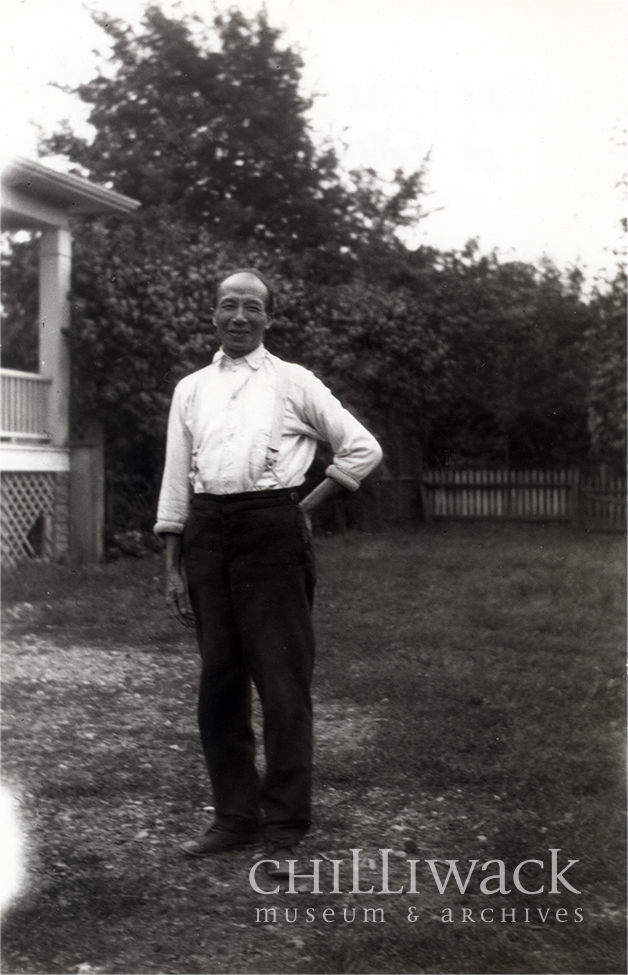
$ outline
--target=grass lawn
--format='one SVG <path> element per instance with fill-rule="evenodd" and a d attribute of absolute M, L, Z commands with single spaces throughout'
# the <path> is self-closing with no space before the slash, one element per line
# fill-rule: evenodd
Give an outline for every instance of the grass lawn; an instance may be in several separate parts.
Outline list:
<path fill-rule="evenodd" d="M 318 538 L 315 821 L 301 860 L 321 859 L 321 893 L 312 893 L 312 880 L 297 880 L 297 893 L 259 894 L 249 884 L 249 872 L 260 852 L 246 850 L 194 862 L 179 856 L 177 844 L 201 830 L 210 818 L 211 797 L 194 726 L 197 658 L 192 636 L 169 617 L 162 603 L 161 562 L 157 556 L 81 569 L 30 564 L 4 581 L 3 720 L 4 782 L 13 792 L 26 839 L 26 879 L 3 921 L 3 972 L 18 973 L 519 973 L 625 973 L 625 836 L 624 539 L 553 526 L 450 523 L 409 532 Z M 382 849 L 388 851 L 388 894 L 383 889 Z M 454 859 L 461 879 L 445 877 Z M 343 860 L 334 887 L 332 860 Z"/>

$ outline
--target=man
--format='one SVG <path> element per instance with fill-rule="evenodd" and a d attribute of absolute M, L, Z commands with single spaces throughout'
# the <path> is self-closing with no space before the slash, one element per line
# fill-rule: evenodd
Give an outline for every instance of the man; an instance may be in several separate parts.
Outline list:
<path fill-rule="evenodd" d="M 181 847 L 188 856 L 204 856 L 255 843 L 263 832 L 273 876 L 287 876 L 287 861 L 310 825 L 312 742 L 312 713 L 310 690 L 314 658 L 314 642 L 311 618 L 314 588 L 314 560 L 307 518 L 312 504 L 344 486 L 354 491 L 381 459 L 379 444 L 310 371 L 272 356 L 262 344 L 273 308 L 273 291 L 264 277 L 252 268 L 235 271 L 219 283 L 214 321 L 221 346 L 210 365 L 183 379 L 175 389 L 169 417 L 166 458 L 155 531 L 166 539 L 166 597 L 181 622 L 195 627 L 202 661 L 198 706 L 200 737 L 214 793 L 215 819 L 206 833 Z M 313 459 L 317 440 L 329 441 L 335 456 L 314 498 L 300 505 L 298 490 Z M 251 679 L 258 691 L 263 709 L 266 774 L 260 784 L 254 760 L 254 738 L 251 723 Z"/>

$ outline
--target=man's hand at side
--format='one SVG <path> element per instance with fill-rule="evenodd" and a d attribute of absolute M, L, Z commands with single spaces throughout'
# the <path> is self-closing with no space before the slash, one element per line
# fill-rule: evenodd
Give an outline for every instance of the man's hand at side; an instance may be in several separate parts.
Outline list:
<path fill-rule="evenodd" d="M 191 608 L 188 591 L 181 567 L 181 535 L 168 533 L 165 535 L 166 547 L 165 560 L 166 576 L 166 600 L 171 611 L 182 624 L 187 627 L 195 627 L 195 618 Z"/>

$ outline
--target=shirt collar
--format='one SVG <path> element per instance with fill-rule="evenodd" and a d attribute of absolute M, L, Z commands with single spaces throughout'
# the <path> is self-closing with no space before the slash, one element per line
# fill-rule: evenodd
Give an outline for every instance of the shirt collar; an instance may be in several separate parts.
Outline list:
<path fill-rule="evenodd" d="M 267 351 L 262 342 L 257 348 L 247 355 L 234 360 L 227 356 L 222 346 L 215 354 L 212 361 L 224 365 L 224 360 L 238 362 L 245 361 L 249 366 L 255 370 L 259 368 L 267 355 Z"/>

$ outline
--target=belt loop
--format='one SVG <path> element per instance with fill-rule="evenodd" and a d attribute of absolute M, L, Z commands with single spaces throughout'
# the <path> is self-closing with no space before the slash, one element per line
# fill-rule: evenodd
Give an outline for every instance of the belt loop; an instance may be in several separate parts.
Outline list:
<path fill-rule="evenodd" d="M 299 495 L 297 491 L 290 491 L 289 496 L 290 500 L 296 504 L 300 503 L 299 502 Z"/>

